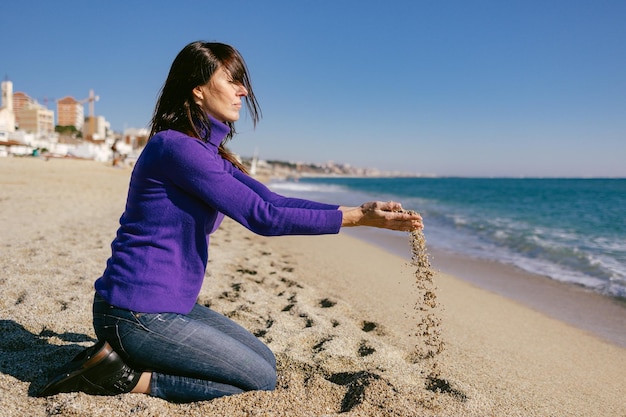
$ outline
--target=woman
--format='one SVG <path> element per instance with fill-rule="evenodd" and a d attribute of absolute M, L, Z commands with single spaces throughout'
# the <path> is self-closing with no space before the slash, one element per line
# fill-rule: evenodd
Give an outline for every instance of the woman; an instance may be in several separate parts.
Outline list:
<path fill-rule="evenodd" d="M 133 169 L 126 205 L 105 271 L 95 283 L 93 322 L 99 342 L 82 352 L 55 375 L 41 392 L 43 396 L 64 392 L 79 391 L 101 395 L 112 395 L 125 392 L 139 392 L 177 402 L 205 400 L 250 390 L 273 390 L 276 382 L 276 362 L 273 354 L 261 341 L 236 323 L 196 302 L 207 267 L 209 235 L 216 230 L 226 214 L 253 232 L 263 235 L 313 235 L 338 233 L 342 226 L 370 226 L 406 231 L 422 227 L 421 216 L 402 212 L 400 203 L 369 202 L 359 207 L 345 207 L 279 196 L 249 176 L 244 168 L 224 146 L 233 136 L 241 107 L 244 101 L 255 125 L 260 117 L 259 107 L 253 92 L 244 60 L 234 48 L 220 43 L 193 42 L 185 47 L 175 58 L 157 104 L 151 124 L 151 137 Z"/>

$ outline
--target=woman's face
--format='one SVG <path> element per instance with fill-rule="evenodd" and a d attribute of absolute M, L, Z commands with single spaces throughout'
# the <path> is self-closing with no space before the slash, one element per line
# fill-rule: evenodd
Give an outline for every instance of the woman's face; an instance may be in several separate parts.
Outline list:
<path fill-rule="evenodd" d="M 239 114 L 242 104 L 242 97 L 245 97 L 248 93 L 247 89 L 239 83 L 233 80 L 229 73 L 220 66 L 214 73 L 208 83 L 194 88 L 193 92 L 197 103 L 204 111 L 218 120 L 224 122 L 233 122 L 239 119 Z"/>

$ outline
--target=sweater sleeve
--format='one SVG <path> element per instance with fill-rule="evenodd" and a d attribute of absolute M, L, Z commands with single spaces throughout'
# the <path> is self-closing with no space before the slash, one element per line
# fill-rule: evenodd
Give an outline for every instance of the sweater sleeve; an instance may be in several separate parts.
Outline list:
<path fill-rule="evenodd" d="M 323 210 L 337 210 L 340 206 L 317 202 L 310 200 L 287 197 L 278 194 L 272 191 L 265 185 L 239 170 L 235 170 L 232 175 L 238 180 L 245 184 L 251 189 L 257 193 L 260 197 L 278 207 L 284 207 L 305 208 Z"/>
<path fill-rule="evenodd" d="M 342 212 L 335 206 L 283 197 L 272 192 L 259 182 L 243 174 L 239 175 L 234 167 L 230 171 L 223 160 L 211 146 L 194 139 L 190 138 L 168 142 L 163 148 L 163 165 L 168 171 L 167 175 L 173 184 L 220 212 L 233 219 L 255 233 L 267 236 L 300 234 L 307 235 L 338 233 L 342 223 Z"/>

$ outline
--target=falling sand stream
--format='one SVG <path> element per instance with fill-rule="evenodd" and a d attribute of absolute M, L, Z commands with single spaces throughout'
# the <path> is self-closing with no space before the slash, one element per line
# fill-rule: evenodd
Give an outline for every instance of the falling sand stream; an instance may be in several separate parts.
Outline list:
<path fill-rule="evenodd" d="M 416 268 L 414 274 L 417 293 L 417 299 L 414 309 L 416 313 L 417 327 L 415 334 L 417 340 L 411 356 L 415 363 L 419 362 L 424 365 L 423 372 L 426 382 L 426 389 L 436 393 L 447 393 L 458 397 L 462 400 L 466 399 L 465 395 L 451 387 L 448 381 L 441 378 L 440 355 L 445 349 L 445 342 L 442 335 L 441 319 L 438 313 L 440 309 L 436 293 L 437 288 L 433 278 L 435 274 L 431 267 L 429 255 L 426 246 L 426 240 L 422 230 L 414 230 L 409 233 L 409 242 L 411 249 L 411 265 Z"/>

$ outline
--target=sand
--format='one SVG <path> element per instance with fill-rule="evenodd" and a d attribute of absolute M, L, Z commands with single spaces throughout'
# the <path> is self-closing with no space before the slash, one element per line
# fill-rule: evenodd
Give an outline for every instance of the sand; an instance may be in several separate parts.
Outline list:
<path fill-rule="evenodd" d="M 436 356 L 439 377 L 429 378 L 430 365 L 413 353 L 422 339 L 415 335 L 420 315 L 414 268 L 406 258 L 344 233 L 334 236 L 264 238 L 257 236 L 228 219 L 212 238 L 209 268 L 199 301 L 237 320 L 269 345 L 278 358 L 278 388 L 272 392 L 255 392 L 193 404 L 174 404 L 138 393 L 103 398 L 74 392 L 45 398 L 34 397 L 54 368 L 94 342 L 90 311 L 94 280 L 102 273 L 124 204 L 130 170 L 114 168 L 97 162 L 65 159 L 0 158 L 0 416 L 337 416 L 626 416 L 626 348 L 545 312 L 446 273 L 437 272 L 434 277 L 438 304 L 436 312 L 446 350 Z M 470 265 L 463 272 L 467 275 L 484 273 Z M 507 268 L 493 268 L 500 274 L 507 274 Z"/>

